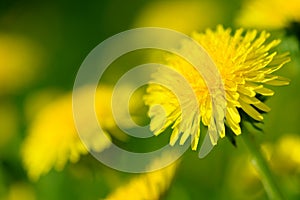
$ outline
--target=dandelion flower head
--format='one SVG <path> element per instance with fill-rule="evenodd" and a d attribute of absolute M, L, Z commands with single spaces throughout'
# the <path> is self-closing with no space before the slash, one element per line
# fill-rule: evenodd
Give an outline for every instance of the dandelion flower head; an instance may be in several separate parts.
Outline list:
<path fill-rule="evenodd" d="M 214 30 L 208 29 L 203 33 L 194 32 L 191 37 L 203 47 L 211 57 L 218 69 L 222 79 L 226 96 L 226 114 L 224 124 L 236 135 L 242 134 L 240 126 L 241 118 L 240 112 L 242 111 L 254 120 L 259 121 L 263 120 L 262 112 L 269 112 L 270 109 L 258 96 L 271 96 L 275 93 L 266 85 L 286 85 L 290 82 L 285 78 L 271 74 L 279 69 L 290 60 L 287 54 L 279 54 L 273 49 L 280 43 L 279 39 L 267 42 L 267 40 L 271 35 L 265 31 L 259 32 L 255 30 L 246 31 L 239 29 L 234 32 L 230 29 L 226 29 L 220 25 Z M 172 132 L 169 143 L 173 146 L 180 137 L 180 144 L 183 144 L 189 136 L 192 136 L 192 149 L 196 151 L 200 135 L 200 122 L 205 126 L 209 126 L 212 115 L 212 104 L 209 91 L 203 79 L 196 69 L 185 60 L 175 55 L 167 55 L 167 65 L 181 74 L 186 79 L 193 90 L 197 98 L 199 108 L 189 107 L 185 105 L 181 105 L 182 109 L 189 108 L 190 117 L 184 119 L 181 112 L 180 105 L 175 95 L 169 89 L 157 84 L 150 84 L 147 89 L 147 93 L 145 96 L 145 103 L 150 107 L 149 111 L 149 115 L 151 119 L 150 126 L 155 135 L 162 133 L 166 128 L 171 126 Z M 172 80 L 169 74 L 158 71 L 158 73 L 153 74 L 153 78 L 167 79 Z M 153 109 L 157 105 L 161 105 L 164 109 L 166 119 L 164 123 L 161 113 Z M 225 137 L 225 127 L 218 133 L 220 137 Z M 196 130 L 189 128 L 195 125 L 195 121 L 199 121 L 196 125 Z M 186 130 L 180 130 L 179 126 L 186 127 Z M 180 83 L 177 89 L 180 90 Z M 194 112 L 199 109 L 199 113 Z"/>
<path fill-rule="evenodd" d="M 37 180 L 40 176 L 49 172 L 53 167 L 57 170 L 62 170 L 68 161 L 74 163 L 78 161 L 81 155 L 86 155 L 91 148 L 96 151 L 100 151 L 108 147 L 109 143 L 102 141 L 108 141 L 92 138 L 91 145 L 83 144 L 76 130 L 76 129 L 73 117 L 72 102 L 72 94 L 70 93 L 56 99 L 42 108 L 37 114 L 28 130 L 29 134 L 26 138 L 22 147 L 22 157 L 25 169 L 27 170 L 29 177 L 33 180 Z M 101 92 L 102 100 L 97 103 L 97 113 L 98 119 L 102 122 L 103 126 L 108 129 L 112 127 L 112 122 L 111 115 L 108 108 L 106 106 L 105 101 L 110 97 L 112 92 L 111 88 L 107 86 L 104 86 L 96 92 L 97 96 L 99 96 Z M 83 88 L 81 92 L 83 99 L 85 96 L 85 91 Z"/>

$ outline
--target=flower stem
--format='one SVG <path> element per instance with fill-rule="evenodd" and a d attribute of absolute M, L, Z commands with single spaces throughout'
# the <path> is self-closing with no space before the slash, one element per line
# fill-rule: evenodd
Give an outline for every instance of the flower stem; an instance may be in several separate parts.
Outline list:
<path fill-rule="evenodd" d="M 269 199 L 276 200 L 282 200 L 283 196 L 278 187 L 267 163 L 261 152 L 259 145 L 257 145 L 254 139 L 251 135 L 246 128 L 244 128 L 242 136 L 244 143 L 247 147 L 252 157 L 252 163 L 256 169 L 261 179 L 263 185 L 267 194 L 269 197 Z"/>

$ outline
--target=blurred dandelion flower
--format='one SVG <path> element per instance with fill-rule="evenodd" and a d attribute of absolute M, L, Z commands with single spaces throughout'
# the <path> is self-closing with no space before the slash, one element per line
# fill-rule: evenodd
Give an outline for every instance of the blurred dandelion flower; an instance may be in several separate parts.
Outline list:
<path fill-rule="evenodd" d="M 58 170 L 62 170 L 65 164 L 69 160 L 72 162 L 77 162 L 81 154 L 86 154 L 87 150 L 80 140 L 76 132 L 73 120 L 72 111 L 72 100 L 71 95 L 67 95 L 45 106 L 39 113 L 29 130 L 29 134 L 24 143 L 22 150 L 22 155 L 24 164 L 30 178 L 34 180 L 38 179 L 42 175 L 48 173 L 53 166 Z"/>
<path fill-rule="evenodd" d="M 88 147 L 84 145 L 77 134 L 73 119 L 72 106 L 72 94 L 68 94 L 50 103 L 40 110 L 29 129 L 29 134 L 25 140 L 22 149 L 22 156 L 24 164 L 30 178 L 36 180 L 42 175 L 48 173 L 53 166 L 58 170 L 62 170 L 67 161 L 77 162 L 82 154 L 88 154 L 88 149 L 92 149 L 96 151 L 100 151 L 106 148 L 110 144 L 102 142 L 100 138 L 94 139 Z M 98 119 L 103 127 L 108 129 L 113 126 L 110 112 L 110 104 L 106 104 L 105 101 L 110 98 L 112 92 L 111 88 L 107 86 L 103 86 L 99 92 L 102 98 L 97 102 L 97 113 Z M 85 90 L 83 88 L 82 93 L 83 99 Z"/>
<path fill-rule="evenodd" d="M 37 77 L 38 73 L 38 69 L 41 65 L 41 61 L 44 57 L 43 52 L 41 48 L 31 41 L 27 39 L 20 36 L 0 33 L 0 71 L 1 69 L 0 78 L 0 93 L 6 92 L 17 91 L 30 83 Z"/>
<path fill-rule="evenodd" d="M 171 1 L 154 1 L 147 3 L 145 7 L 140 12 L 133 26 L 136 27 L 143 27 L 147 26 L 152 27 L 159 27 L 168 28 L 179 31 L 185 33 L 190 33 L 196 26 L 201 30 L 211 25 L 216 25 L 217 22 L 223 18 L 224 12 L 221 8 L 216 2 L 212 1 L 182 1 L 175 0 Z"/>
<path fill-rule="evenodd" d="M 220 24 L 216 30 L 207 29 L 204 33 L 200 33 L 194 32 L 191 37 L 200 44 L 208 53 L 217 66 L 222 78 L 226 94 L 226 100 L 227 104 L 226 109 L 225 125 L 230 128 L 235 135 L 241 134 L 241 130 L 240 126 L 241 118 L 240 111 L 245 112 L 248 116 L 256 121 L 263 121 L 262 112 L 269 112 L 270 108 L 258 97 L 263 96 L 271 96 L 275 93 L 264 85 L 286 85 L 290 82 L 285 78 L 271 74 L 279 69 L 290 60 L 287 54 L 279 54 L 273 50 L 280 42 L 280 40 L 266 41 L 271 35 L 263 30 L 260 34 L 256 30 L 246 31 L 239 29 L 232 34 L 231 29 L 224 29 Z M 193 137 L 192 146 L 193 151 L 197 149 L 200 133 L 200 124 L 195 125 L 198 126 L 196 131 L 191 131 L 196 118 L 200 119 L 205 126 L 209 126 L 212 115 L 212 106 L 210 94 L 204 81 L 196 69 L 185 60 L 175 55 L 169 55 L 167 58 L 167 64 L 181 74 L 188 82 L 192 88 L 197 98 L 199 107 L 199 114 L 195 113 L 197 109 L 187 111 L 192 115 L 187 119 L 182 119 L 181 110 L 189 107 L 184 104 L 181 109 L 177 98 L 171 91 L 160 85 L 154 84 L 150 84 L 145 95 L 145 103 L 150 106 L 149 115 L 151 118 L 150 127 L 156 136 L 164 131 L 167 127 L 171 126 L 173 130 L 169 143 L 173 146 L 181 135 L 180 145 L 184 143 L 190 134 Z M 160 72 L 152 75 L 154 79 L 166 79 L 173 80 L 168 73 Z M 160 105 L 165 109 L 166 123 L 160 113 L 153 109 L 156 105 Z M 225 128 L 219 132 L 220 137 L 225 137 Z M 187 127 L 183 132 L 179 131 L 179 126 Z M 183 44 L 182 49 L 191 50 Z M 180 83 L 177 89 L 180 90 Z"/>
<path fill-rule="evenodd" d="M 3 196 L 0 196 L 1 199 L 12 200 L 20 200 L 18 199 L 27 200 L 36 200 L 37 198 L 35 193 L 34 188 L 32 188 L 29 184 L 21 182 L 19 182 L 12 184 L 8 189 L 8 194 L 2 198 L 1 197 Z"/>
<path fill-rule="evenodd" d="M 300 139 L 299 135 L 293 134 L 283 134 L 277 141 L 272 143 L 268 142 L 261 145 L 262 152 L 272 170 L 277 176 L 281 181 L 281 187 L 287 194 L 292 195 L 299 195 L 300 177 Z M 233 157 L 232 163 L 229 168 L 228 179 L 226 179 L 228 185 L 230 190 L 232 190 L 232 195 L 236 197 L 236 199 L 255 199 L 259 196 L 265 195 L 263 191 L 261 179 L 261 175 L 253 164 L 248 158 L 242 154 L 237 157 Z M 295 199 L 290 197 L 289 199 Z M 243 170 L 239 169 L 243 168 Z"/>
<path fill-rule="evenodd" d="M 176 161 L 167 167 L 153 172 L 142 174 L 133 179 L 127 184 L 118 188 L 112 193 L 107 197 L 106 196 L 105 200 L 121 200 L 125 199 L 138 200 L 145 199 L 158 200 L 162 198 L 167 190 L 170 186 L 171 182 L 172 181 L 180 161 Z M 160 160 L 158 159 L 148 168 L 156 168 L 155 166 L 160 164 Z"/>
<path fill-rule="evenodd" d="M 239 15 L 236 20 L 237 24 L 246 27 L 270 28 L 271 29 L 285 28 L 293 22 L 300 23 L 300 5 L 298 0 L 291 0 L 287 1 L 281 0 L 247 0 L 243 6 L 241 11 Z"/>
<path fill-rule="evenodd" d="M 270 159 L 268 159 L 271 164 L 272 168 L 279 174 L 291 172 L 292 173 L 300 173 L 300 138 L 298 135 L 294 134 L 287 134 L 283 136 L 274 144 L 272 144 L 268 143 L 263 145 L 263 150 L 268 157 Z"/>

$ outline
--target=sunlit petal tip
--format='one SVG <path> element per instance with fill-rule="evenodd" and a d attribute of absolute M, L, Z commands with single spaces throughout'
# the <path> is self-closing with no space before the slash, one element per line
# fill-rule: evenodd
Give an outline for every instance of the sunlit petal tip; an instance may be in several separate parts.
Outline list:
<path fill-rule="evenodd" d="M 222 131 L 220 133 L 220 137 L 223 138 L 224 138 L 226 134 L 225 133 L 225 126 L 223 130 L 222 128 Z"/>

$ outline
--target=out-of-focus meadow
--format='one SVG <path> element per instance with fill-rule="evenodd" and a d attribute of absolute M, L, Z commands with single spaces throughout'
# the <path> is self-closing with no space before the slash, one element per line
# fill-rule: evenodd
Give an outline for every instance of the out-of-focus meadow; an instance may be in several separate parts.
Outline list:
<path fill-rule="evenodd" d="M 207 28 L 214 28 L 219 24 L 235 29 L 239 27 L 265 29 L 272 33 L 272 38 L 280 38 L 282 41 L 279 47 L 280 52 L 289 51 L 292 61 L 283 67 L 278 73 L 291 79 L 290 86 L 274 87 L 275 95 L 266 102 L 273 110 L 264 116 L 263 132 L 256 133 L 257 139 L 260 143 L 277 181 L 287 199 L 300 199 L 300 92 L 300 41 L 283 25 L 265 26 L 245 21 L 241 23 L 241 11 L 246 1 L 234 0 L 227 1 L 217 0 L 162 0 L 134 0 L 68 1 L 22 1 L 14 0 L 0 2 L 0 200 L 71 199 L 139 199 L 133 196 L 140 192 L 147 196 L 140 199 L 155 199 L 156 192 L 161 199 L 178 200 L 207 199 L 267 199 L 266 194 L 261 182 L 249 159 L 249 155 L 241 139 L 237 136 L 237 147 L 233 146 L 227 138 L 221 139 L 215 149 L 205 159 L 199 159 L 197 153 L 189 149 L 183 156 L 180 163 L 165 169 L 167 173 L 159 172 L 149 175 L 124 173 L 109 168 L 99 162 L 88 153 L 76 134 L 72 116 L 72 89 L 77 71 L 85 58 L 92 49 L 110 36 L 132 28 L 148 26 L 155 26 L 169 28 L 189 34 L 193 31 L 203 31 Z M 102 80 L 105 98 L 97 99 L 96 105 L 99 119 L 113 139 L 123 144 L 128 142 L 137 149 L 150 150 L 155 143 L 167 144 L 169 136 L 167 133 L 154 138 L 146 144 L 139 140 L 130 139 L 117 128 L 108 107 L 113 85 L 123 73 L 136 65 L 155 60 L 144 50 L 130 53 L 121 57 L 110 66 Z M 146 124 L 150 121 L 146 116 L 147 109 L 142 102 L 143 87 L 132 99 L 131 111 L 133 120 L 140 124 Z M 279 20 L 278 15 L 286 14 L 275 9 L 260 20 L 261 15 L 253 14 L 257 21 L 265 20 L 268 25 L 272 24 L 272 15 Z M 104 149 L 106 144 L 96 143 L 93 148 Z M 273 1 L 269 1 L 270 7 Z"/>

